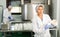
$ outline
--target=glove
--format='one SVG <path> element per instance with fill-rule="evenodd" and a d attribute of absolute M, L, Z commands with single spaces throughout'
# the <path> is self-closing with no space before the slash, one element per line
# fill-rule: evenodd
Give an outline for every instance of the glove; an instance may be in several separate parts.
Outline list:
<path fill-rule="evenodd" d="M 11 22 L 13 19 L 10 15 L 8 18 Z"/>
<path fill-rule="evenodd" d="M 8 18 L 9 19 L 11 19 L 10 15 Z"/>
<path fill-rule="evenodd" d="M 53 28 L 53 25 L 49 24 L 51 25 L 46 24 L 48 25 L 45 25 L 45 30 L 50 29 L 48 28 Z"/>

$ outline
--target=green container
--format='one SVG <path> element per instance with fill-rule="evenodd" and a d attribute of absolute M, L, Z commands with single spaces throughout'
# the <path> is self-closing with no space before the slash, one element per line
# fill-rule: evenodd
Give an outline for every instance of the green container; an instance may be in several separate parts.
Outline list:
<path fill-rule="evenodd" d="M 2 37 L 2 33 L 0 31 L 0 37 Z"/>
<path fill-rule="evenodd" d="M 9 34 L 5 36 L 7 37 L 31 37 L 31 32 L 10 32 L 12 33 L 7 33 Z M 7 36 L 10 35 L 12 36 Z"/>

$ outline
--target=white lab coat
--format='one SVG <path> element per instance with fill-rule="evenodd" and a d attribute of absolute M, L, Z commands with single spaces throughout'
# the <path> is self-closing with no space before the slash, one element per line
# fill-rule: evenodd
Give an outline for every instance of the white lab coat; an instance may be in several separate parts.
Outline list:
<path fill-rule="evenodd" d="M 51 37 L 49 30 L 50 29 L 45 30 L 45 28 L 44 28 L 46 24 L 49 25 L 50 25 L 49 21 L 51 21 L 50 17 L 46 14 L 43 14 L 43 21 L 36 15 L 34 16 L 32 20 L 33 28 L 33 32 L 35 33 L 34 37 Z"/>
<path fill-rule="evenodd" d="M 4 23 L 8 23 L 9 21 L 8 17 L 11 16 L 11 12 L 8 11 L 8 9 L 5 9 L 3 13 L 3 21 Z"/>

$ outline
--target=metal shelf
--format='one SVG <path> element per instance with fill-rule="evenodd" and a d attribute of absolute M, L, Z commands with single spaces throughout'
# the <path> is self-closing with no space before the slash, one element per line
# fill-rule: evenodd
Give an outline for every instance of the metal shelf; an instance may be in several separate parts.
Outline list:
<path fill-rule="evenodd" d="M 32 32 L 34 31 L 28 30 L 0 30 L 0 32 Z"/>
<path fill-rule="evenodd" d="M 57 28 L 55 29 L 48 29 L 53 32 L 49 32 L 51 33 L 51 37 L 57 37 L 58 33 L 58 29 Z M 54 32 L 55 32 L 55 33 L 54 34 Z"/>

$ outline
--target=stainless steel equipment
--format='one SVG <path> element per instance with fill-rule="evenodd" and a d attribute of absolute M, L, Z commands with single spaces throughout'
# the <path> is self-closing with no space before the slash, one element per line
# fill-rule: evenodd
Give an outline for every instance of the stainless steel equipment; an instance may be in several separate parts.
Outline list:
<path fill-rule="evenodd" d="M 22 6 L 22 19 L 25 20 L 31 20 L 33 15 L 33 11 L 32 7 L 33 9 L 32 4 L 25 4 L 23 5 Z"/>

